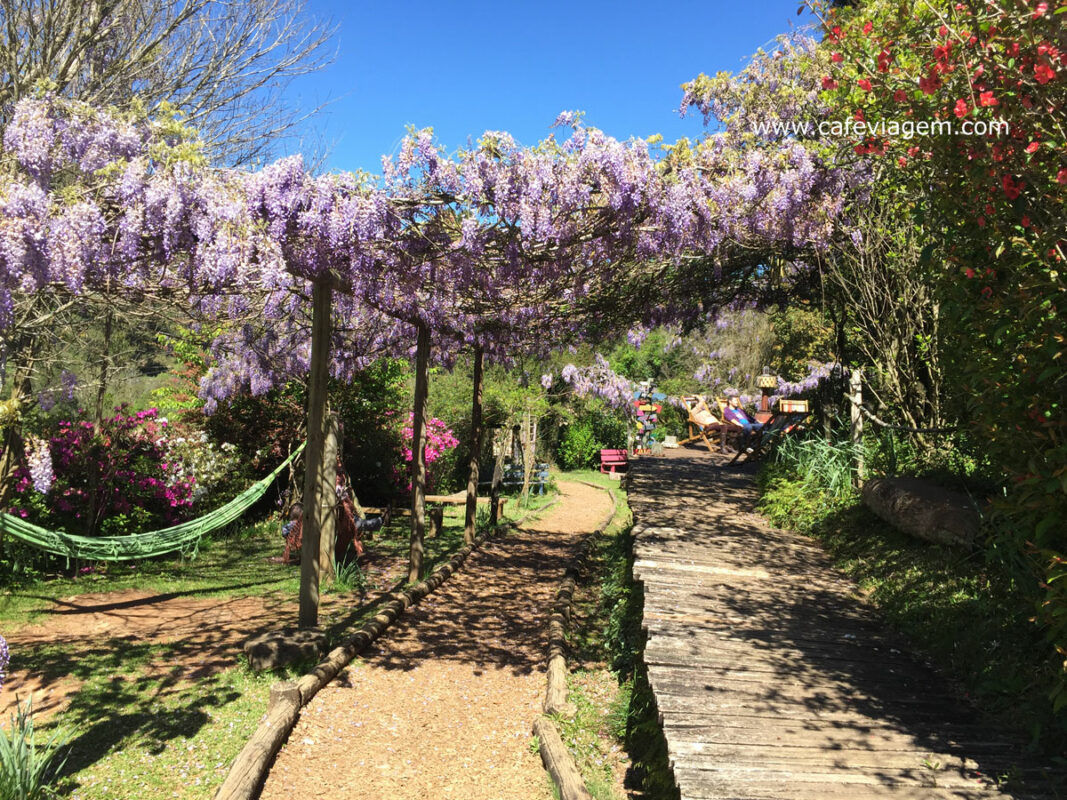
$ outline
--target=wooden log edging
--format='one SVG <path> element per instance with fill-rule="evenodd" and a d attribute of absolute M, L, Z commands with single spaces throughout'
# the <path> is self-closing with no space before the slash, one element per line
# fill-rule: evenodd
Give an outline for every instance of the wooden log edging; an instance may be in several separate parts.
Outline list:
<path fill-rule="evenodd" d="M 462 566 L 468 556 L 487 541 L 521 524 L 530 517 L 543 512 L 559 502 L 558 498 L 552 502 L 513 521 L 498 526 L 478 536 L 472 544 L 461 547 L 448 561 L 436 568 L 429 577 L 404 592 L 395 593 L 378 614 L 350 636 L 311 671 L 295 682 L 280 682 L 272 686 L 266 714 L 234 761 L 224 781 L 216 791 L 213 800 L 254 800 L 258 798 L 273 760 L 299 719 L 301 709 L 357 655 L 378 638 L 408 609 L 436 589 Z"/>
<path fill-rule="evenodd" d="M 558 588 L 549 623 L 548 667 L 546 695 L 543 708 L 545 713 L 573 716 L 575 710 L 573 705 L 567 702 L 567 678 L 565 633 L 570 621 L 577 579 L 595 541 L 613 522 L 619 507 L 612 491 L 591 482 L 579 482 L 608 492 L 613 506 L 605 521 L 582 541 Z M 558 789 L 561 800 L 592 800 L 592 796 L 587 789 L 573 756 L 562 740 L 554 721 L 547 715 L 534 720 L 533 728 L 544 767 Z"/>

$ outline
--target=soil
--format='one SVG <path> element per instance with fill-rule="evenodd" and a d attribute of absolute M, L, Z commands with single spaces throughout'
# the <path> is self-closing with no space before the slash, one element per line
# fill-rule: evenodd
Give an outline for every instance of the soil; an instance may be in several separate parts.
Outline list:
<path fill-rule="evenodd" d="M 273 766 L 262 795 L 265 800 L 336 797 L 412 800 L 434 798 L 481 800 L 551 797 L 548 780 L 531 742 L 531 723 L 540 713 L 544 695 L 549 610 L 559 583 L 579 541 L 606 521 L 612 506 L 605 492 L 582 484 L 561 482 L 562 501 L 541 520 L 489 543 L 470 557 L 463 570 L 410 612 L 306 706 L 297 725 Z"/>

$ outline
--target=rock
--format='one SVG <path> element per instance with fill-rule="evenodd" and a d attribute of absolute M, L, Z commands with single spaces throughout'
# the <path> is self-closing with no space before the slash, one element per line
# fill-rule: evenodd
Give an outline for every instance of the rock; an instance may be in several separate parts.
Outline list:
<path fill-rule="evenodd" d="M 248 639 L 243 646 L 243 650 L 248 659 L 249 665 L 255 671 L 273 670 L 295 662 L 317 659 L 325 652 L 326 636 L 322 630 L 314 628 L 288 629 L 261 634 Z"/>
<path fill-rule="evenodd" d="M 968 547 L 972 547 L 980 526 L 980 516 L 972 500 L 966 496 L 915 477 L 873 479 L 866 482 L 862 489 L 862 501 L 878 516 L 902 532 L 934 543 Z"/>

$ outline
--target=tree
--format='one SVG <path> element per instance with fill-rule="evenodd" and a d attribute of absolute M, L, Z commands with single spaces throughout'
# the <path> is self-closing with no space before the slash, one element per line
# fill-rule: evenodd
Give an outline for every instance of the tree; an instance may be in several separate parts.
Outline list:
<path fill-rule="evenodd" d="M 180 113 L 187 124 L 196 127 L 216 161 L 233 164 L 263 161 L 281 138 L 293 134 L 304 113 L 285 106 L 282 91 L 293 78 L 316 70 L 327 62 L 330 28 L 309 20 L 305 0 L 245 0 L 236 3 L 213 0 L 0 0 L 0 122 L 7 123 L 9 110 L 19 101 L 45 88 L 96 107 L 128 108 L 138 103 L 151 110 L 166 104 Z"/>

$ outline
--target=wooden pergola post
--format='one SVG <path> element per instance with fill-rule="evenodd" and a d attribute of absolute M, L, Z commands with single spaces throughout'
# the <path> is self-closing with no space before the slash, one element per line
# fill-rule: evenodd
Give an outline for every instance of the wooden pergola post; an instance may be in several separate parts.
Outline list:
<path fill-rule="evenodd" d="M 863 397 L 862 392 L 862 370 L 858 367 L 852 369 L 849 379 L 850 383 L 851 442 L 853 446 L 855 471 L 854 482 L 857 487 L 861 487 L 863 482 L 864 464 L 862 450 L 862 440 L 864 424 L 862 412 Z"/>
<path fill-rule="evenodd" d="M 465 514 L 464 540 L 466 544 L 472 544 L 475 538 L 477 499 L 483 431 L 482 419 L 483 373 L 484 349 L 479 345 L 475 345 L 474 352 L 472 405 L 470 443 L 471 448 Z"/>
<path fill-rule="evenodd" d="M 313 285 L 313 311 L 311 360 L 308 389 L 307 446 L 305 454 L 304 504 L 299 601 L 299 624 L 301 628 L 314 627 L 318 624 L 319 584 L 322 567 L 320 548 L 323 529 L 332 523 L 335 503 L 336 465 L 336 436 L 332 460 L 327 461 L 326 444 L 329 424 L 328 405 L 328 370 L 331 331 L 332 289 L 327 280 L 316 280 Z"/>
<path fill-rule="evenodd" d="M 426 465 L 425 458 L 426 428 L 425 422 L 430 348 L 430 328 L 421 320 L 417 324 L 416 366 L 412 445 L 412 524 L 410 548 L 408 582 L 413 583 L 420 579 L 424 552 L 425 526 Z"/>

